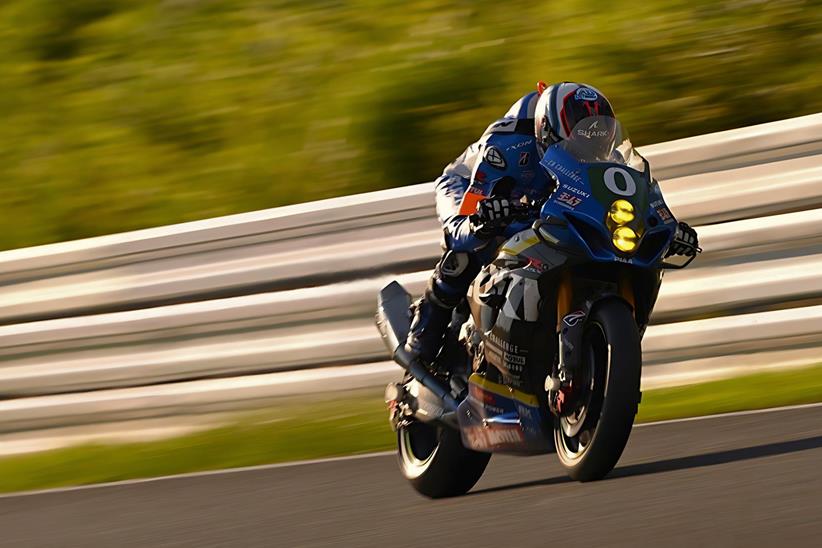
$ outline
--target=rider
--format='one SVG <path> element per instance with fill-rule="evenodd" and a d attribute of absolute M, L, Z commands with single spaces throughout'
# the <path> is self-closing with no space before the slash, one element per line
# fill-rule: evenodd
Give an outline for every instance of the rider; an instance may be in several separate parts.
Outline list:
<path fill-rule="evenodd" d="M 573 127 L 582 119 L 592 116 L 614 116 L 610 102 L 599 90 L 585 84 L 565 82 L 548 86 L 540 81 L 536 92 L 529 93 L 516 102 L 502 118 L 488 126 L 483 135 L 446 168 L 436 183 L 436 204 L 438 217 L 444 229 L 444 254 L 435 269 L 423 296 L 413 306 L 413 319 L 405 349 L 428 366 L 434 361 L 442 345 L 443 336 L 451 319 L 453 309 L 462 301 L 471 283 L 483 266 L 492 261 L 506 229 L 515 220 L 512 204 L 524 197 L 531 200 L 546 198 L 556 189 L 555 180 L 538 165 L 547 147 L 568 138 Z M 680 239 L 697 246 L 696 232 L 684 223 L 680 223 Z M 504 196 L 485 196 L 482 190 L 502 183 L 510 191 Z M 685 254 L 691 249 L 675 242 L 668 254 Z"/>

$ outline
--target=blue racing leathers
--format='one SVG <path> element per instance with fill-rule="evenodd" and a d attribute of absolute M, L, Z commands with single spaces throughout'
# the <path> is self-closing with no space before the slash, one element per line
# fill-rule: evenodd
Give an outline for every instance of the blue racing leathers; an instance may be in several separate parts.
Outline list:
<path fill-rule="evenodd" d="M 515 202 L 524 197 L 534 200 L 546 197 L 554 190 L 554 180 L 542 170 L 534 132 L 534 111 L 538 96 L 536 92 L 524 96 L 511 107 L 504 117 L 489 125 L 479 140 L 469 146 L 461 155 L 445 168 L 442 176 L 436 180 L 436 205 L 438 217 L 443 227 L 443 255 L 435 269 L 424 295 L 415 305 L 414 316 L 406 347 L 424 362 L 431 363 L 435 358 L 442 344 L 442 337 L 450 321 L 453 309 L 462 301 L 472 281 L 483 267 L 493 259 L 499 245 L 505 237 L 525 228 L 522 224 L 511 225 L 499 238 L 483 239 L 472 232 L 469 216 L 474 212 L 479 199 L 492 196 L 505 186 L 505 197 Z"/>

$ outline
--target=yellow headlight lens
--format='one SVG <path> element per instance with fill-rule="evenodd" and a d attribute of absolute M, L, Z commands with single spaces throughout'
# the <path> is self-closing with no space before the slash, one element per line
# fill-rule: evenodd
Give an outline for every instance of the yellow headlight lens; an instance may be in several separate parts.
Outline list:
<path fill-rule="evenodd" d="M 629 223 L 634 220 L 635 217 L 633 204 L 625 200 L 617 200 L 610 206 L 609 215 L 610 219 L 617 225 L 624 225 Z"/>
<path fill-rule="evenodd" d="M 637 245 L 637 233 L 632 229 L 626 226 L 622 226 L 615 229 L 613 233 L 612 240 L 615 247 L 621 251 L 626 252 L 630 252 L 634 251 Z"/>

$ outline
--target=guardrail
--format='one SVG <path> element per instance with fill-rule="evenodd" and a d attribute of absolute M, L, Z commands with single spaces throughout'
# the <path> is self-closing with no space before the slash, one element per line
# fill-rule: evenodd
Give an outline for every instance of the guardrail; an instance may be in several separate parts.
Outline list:
<path fill-rule="evenodd" d="M 0 403 L 0 431 L 208 410 L 247 405 L 279 394 L 372 385 L 397 375 L 399 369 L 384 362 L 385 354 L 372 323 L 376 292 L 395 274 L 413 291 L 419 292 L 439 253 L 439 230 L 434 215 L 431 183 L 414 186 L 172 226 L 0 253 L 0 393 L 11 399 Z M 689 382 L 754 367 L 819 362 L 822 339 L 822 173 L 822 114 L 655 145 L 643 148 L 676 216 L 698 223 L 705 253 L 690 268 L 667 277 L 644 342 L 645 383 Z"/>

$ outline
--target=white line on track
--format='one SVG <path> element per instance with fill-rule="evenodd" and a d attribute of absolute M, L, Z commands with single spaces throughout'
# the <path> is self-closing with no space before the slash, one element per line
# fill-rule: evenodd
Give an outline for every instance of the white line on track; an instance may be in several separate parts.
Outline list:
<path fill-rule="evenodd" d="M 817 403 L 801 404 L 771 408 L 722 413 L 708 415 L 666 420 L 637 424 L 633 427 L 643 427 L 667 424 L 672 424 L 684 422 L 689 422 L 719 418 L 725 418 L 729 417 L 762 414 L 774 412 L 787 411 L 813 408 L 822 406 L 822 401 Z"/>
<path fill-rule="evenodd" d="M 395 455 L 395 450 L 345 456 L 267 464 L 253 466 L 214 470 L 118 481 L 86 485 L 47 489 L 24 491 L 14 493 L 0 494 L 0 500 L 14 498 L 107 488 L 190 478 L 196 478 L 274 469 L 341 462 Z M 731 417 L 771 413 L 822 407 L 822 402 L 804 404 L 762 409 L 733 412 L 636 424 L 636 428 Z"/>

